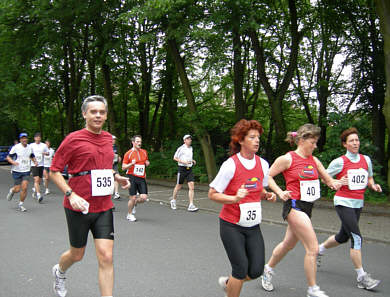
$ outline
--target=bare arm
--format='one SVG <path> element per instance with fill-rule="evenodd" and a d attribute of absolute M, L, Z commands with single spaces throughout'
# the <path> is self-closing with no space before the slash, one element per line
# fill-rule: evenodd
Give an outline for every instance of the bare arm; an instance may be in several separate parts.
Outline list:
<path fill-rule="evenodd" d="M 274 179 L 274 177 L 286 170 L 291 166 L 291 161 L 292 163 L 291 156 L 287 154 L 277 158 L 271 166 L 270 169 L 269 173 L 268 182 L 269 188 L 279 196 L 279 198 L 285 201 L 291 198 L 290 191 L 284 190 L 281 189 L 277 184 Z"/>
<path fill-rule="evenodd" d="M 227 194 L 217 192 L 214 188 L 210 188 L 208 193 L 208 197 L 212 200 L 219 203 L 226 204 L 231 204 L 236 203 L 238 202 L 248 194 L 248 191 L 242 186 L 237 192 L 235 196 L 229 195 L 225 195 Z"/>
<path fill-rule="evenodd" d="M 72 190 L 70 187 L 66 182 L 61 173 L 62 172 L 56 171 L 50 171 L 50 178 L 64 194 L 68 191 Z M 84 210 L 85 200 L 74 192 L 72 192 L 72 193 L 68 198 L 71 205 L 73 209 L 78 210 Z"/>
<path fill-rule="evenodd" d="M 342 185 L 342 181 L 338 180 L 335 179 L 330 176 L 322 164 L 318 159 L 319 158 L 314 157 L 318 170 L 319 175 L 320 177 L 327 186 L 333 190 L 338 190 Z"/>
<path fill-rule="evenodd" d="M 374 191 L 378 192 L 382 192 L 381 186 L 379 184 L 375 184 L 374 178 L 372 176 L 368 178 L 368 182 L 367 186 Z"/>

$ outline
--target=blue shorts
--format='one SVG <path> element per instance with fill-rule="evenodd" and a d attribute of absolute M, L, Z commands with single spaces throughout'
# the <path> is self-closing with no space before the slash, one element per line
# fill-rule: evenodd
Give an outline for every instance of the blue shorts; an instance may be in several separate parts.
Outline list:
<path fill-rule="evenodd" d="M 30 175 L 30 171 L 26 172 L 20 172 L 12 171 L 12 176 L 14 180 L 14 185 L 19 185 L 21 184 L 23 180 L 28 180 L 28 179 Z"/>

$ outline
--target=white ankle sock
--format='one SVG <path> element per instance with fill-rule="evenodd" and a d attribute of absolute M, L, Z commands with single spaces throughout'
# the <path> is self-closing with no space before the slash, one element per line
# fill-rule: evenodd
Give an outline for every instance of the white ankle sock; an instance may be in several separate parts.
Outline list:
<path fill-rule="evenodd" d="M 357 279 L 362 279 L 360 278 L 366 274 L 362 266 L 361 268 L 355 269 L 355 270 L 357 274 Z"/>
<path fill-rule="evenodd" d="M 324 244 L 321 244 L 319 247 L 319 254 L 322 255 L 325 253 L 326 249 L 324 246 Z"/>
<path fill-rule="evenodd" d="M 269 271 L 273 271 L 273 268 L 271 267 L 267 264 L 264 266 L 264 270 L 268 272 Z"/>

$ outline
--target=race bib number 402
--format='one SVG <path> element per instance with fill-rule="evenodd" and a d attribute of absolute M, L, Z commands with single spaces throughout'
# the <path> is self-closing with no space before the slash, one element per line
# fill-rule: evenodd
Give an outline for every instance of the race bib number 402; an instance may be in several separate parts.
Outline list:
<path fill-rule="evenodd" d="M 111 169 L 105 169 L 101 170 L 91 170 L 91 178 L 92 192 L 92 196 L 103 196 L 112 195 L 112 194 L 114 190 L 114 178 L 113 173 Z"/>
<path fill-rule="evenodd" d="M 347 171 L 348 179 L 348 188 L 351 190 L 358 190 L 365 189 L 367 185 L 368 181 L 368 174 L 367 170 L 363 169 L 350 169 Z"/>
<path fill-rule="evenodd" d="M 308 180 L 300 181 L 300 186 L 301 200 L 303 201 L 312 202 L 320 198 L 320 183 L 318 179 L 316 180 Z"/>

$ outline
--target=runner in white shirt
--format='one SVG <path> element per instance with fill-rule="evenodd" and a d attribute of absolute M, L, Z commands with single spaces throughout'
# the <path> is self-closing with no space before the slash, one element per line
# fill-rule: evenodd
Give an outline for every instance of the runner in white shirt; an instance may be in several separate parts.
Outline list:
<path fill-rule="evenodd" d="M 38 131 L 34 136 L 34 143 L 31 143 L 30 146 L 32 149 L 35 157 L 38 164 L 37 165 L 32 163 L 31 166 L 31 171 L 34 178 L 34 186 L 32 190 L 33 190 L 32 197 L 37 199 L 39 203 L 41 203 L 43 198 L 43 197 L 40 192 L 40 186 L 41 180 L 43 176 L 44 166 L 44 156 L 50 155 L 49 154 L 49 150 L 45 143 L 41 143 L 41 135 Z"/>
<path fill-rule="evenodd" d="M 192 166 L 197 164 L 193 158 L 192 137 L 188 134 L 183 137 L 184 144 L 177 149 L 173 158 L 178 164 L 178 168 L 177 183 L 173 191 L 173 196 L 170 201 L 171 207 L 174 211 L 176 208 L 176 201 L 177 195 L 183 184 L 185 179 L 187 180 L 189 191 L 188 195 L 189 197 L 189 205 L 187 210 L 191 212 L 197 211 L 199 209 L 193 204 L 194 194 L 194 176 L 192 170 Z"/>
<path fill-rule="evenodd" d="M 53 148 L 51 148 L 51 144 L 49 140 L 46 140 L 45 143 L 49 151 L 49 153 L 48 155 L 44 155 L 44 165 L 43 178 L 45 189 L 45 195 L 51 194 L 50 193 L 50 191 L 48 187 L 49 178 L 50 168 L 54 154 L 55 152 Z"/>
<path fill-rule="evenodd" d="M 14 185 L 9 191 L 7 195 L 7 199 L 8 201 L 12 200 L 14 193 L 20 192 L 20 199 L 18 207 L 19 211 L 25 212 L 26 210 L 23 204 L 27 195 L 28 179 L 30 175 L 30 160 L 36 164 L 37 163 L 31 148 L 28 144 L 28 137 L 27 133 L 20 133 L 19 138 L 20 142 L 12 147 L 9 154 L 6 158 L 8 162 L 12 165 L 11 171 L 14 181 Z"/>

